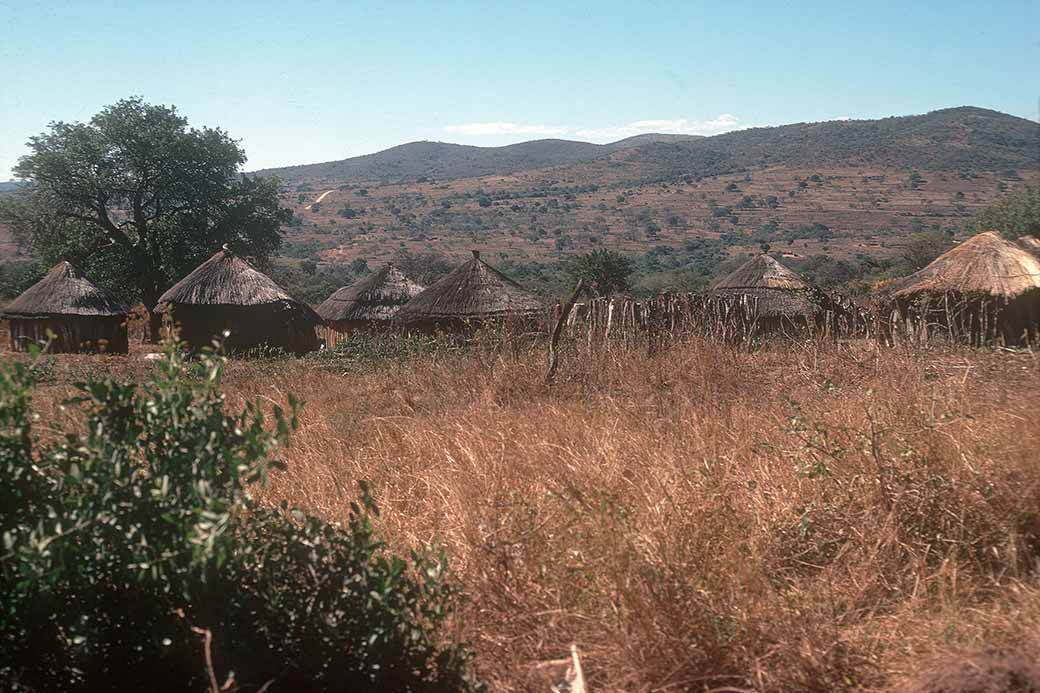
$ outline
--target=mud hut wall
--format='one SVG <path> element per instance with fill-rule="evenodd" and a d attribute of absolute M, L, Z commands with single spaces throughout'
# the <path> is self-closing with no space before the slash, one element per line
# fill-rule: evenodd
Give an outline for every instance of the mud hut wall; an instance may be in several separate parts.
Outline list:
<path fill-rule="evenodd" d="M 50 331 L 54 336 L 47 349 L 53 353 L 107 353 L 128 354 L 127 316 L 49 316 L 38 318 L 9 318 L 10 347 L 14 351 L 25 352 L 31 344 L 45 344 Z"/>
<path fill-rule="evenodd" d="M 172 318 L 182 340 L 195 349 L 208 346 L 226 331 L 230 333 L 223 345 L 230 354 L 264 346 L 282 349 L 293 354 L 301 354 L 316 350 L 318 346 L 316 327 L 312 320 L 301 311 L 278 304 L 257 306 L 173 306 Z"/>

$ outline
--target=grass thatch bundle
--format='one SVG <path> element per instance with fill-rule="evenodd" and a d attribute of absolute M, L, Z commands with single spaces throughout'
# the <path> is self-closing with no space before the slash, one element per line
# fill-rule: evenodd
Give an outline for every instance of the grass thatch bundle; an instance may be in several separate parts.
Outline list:
<path fill-rule="evenodd" d="M 358 326 L 389 323 L 403 305 L 422 292 L 426 288 L 411 280 L 401 269 L 389 262 L 380 269 L 350 286 L 339 289 L 318 306 L 317 312 L 332 328 L 342 331 Z"/>
<path fill-rule="evenodd" d="M 824 310 L 822 293 L 799 275 L 767 254 L 761 254 L 746 262 L 733 272 L 720 280 L 713 286 L 712 291 L 717 296 L 748 300 L 754 303 L 756 315 L 761 319 L 802 318 L 818 316 Z"/>
<path fill-rule="evenodd" d="M 976 235 L 942 255 L 924 268 L 895 284 L 889 295 L 900 317 L 925 335 L 939 325 L 956 339 L 979 343 L 997 340 L 1010 344 L 1035 337 L 1040 325 L 1040 259 L 1018 246 L 1005 240 L 996 232 L 990 231 Z"/>
<path fill-rule="evenodd" d="M 396 321 L 407 326 L 446 327 L 511 318 L 530 317 L 540 312 L 543 307 L 541 301 L 514 281 L 482 261 L 477 251 L 473 251 L 473 258 L 459 267 L 419 294 L 399 310 Z"/>
<path fill-rule="evenodd" d="M 129 307 L 85 278 L 70 262 L 62 261 L 53 267 L 44 278 L 24 292 L 8 305 L 0 316 L 10 321 L 11 345 L 14 350 L 23 351 L 32 343 L 45 342 L 49 331 L 55 334 L 49 349 L 56 352 L 86 352 L 103 351 L 115 353 L 126 353 L 128 346 L 126 319 L 130 311 Z"/>
<path fill-rule="evenodd" d="M 224 345 L 230 351 L 240 351 L 262 346 L 274 347 L 295 353 L 304 353 L 317 348 L 317 338 L 314 327 L 324 321 L 310 306 L 295 299 L 271 279 L 225 248 L 203 263 L 162 295 L 155 309 L 160 314 L 172 314 L 181 329 L 181 337 L 192 347 L 205 346 L 224 331 L 231 332 Z"/>
<path fill-rule="evenodd" d="M 1017 239 L 1017 244 L 1023 249 L 1035 256 L 1040 258 L 1040 239 L 1034 236 L 1023 236 Z"/>

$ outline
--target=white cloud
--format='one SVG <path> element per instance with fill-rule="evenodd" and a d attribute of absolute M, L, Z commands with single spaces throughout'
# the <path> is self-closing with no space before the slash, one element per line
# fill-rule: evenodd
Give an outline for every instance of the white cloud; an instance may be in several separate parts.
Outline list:
<path fill-rule="evenodd" d="M 505 122 L 486 122 L 484 123 L 471 123 L 446 126 L 443 131 L 451 133 L 475 136 L 522 135 L 559 135 L 568 131 L 563 127 L 543 125 L 523 125 Z"/>
<path fill-rule="evenodd" d="M 746 127 L 741 125 L 735 116 L 728 114 L 722 114 L 710 120 L 696 121 L 685 119 L 657 120 L 643 120 L 616 127 L 588 128 L 579 130 L 575 134 L 586 138 L 612 141 L 646 133 L 688 134 L 709 136 Z"/>
<path fill-rule="evenodd" d="M 509 122 L 480 122 L 452 125 L 443 128 L 444 132 L 474 137 L 487 136 L 532 136 L 536 137 L 557 136 L 569 134 L 587 140 L 607 142 L 614 141 L 641 134 L 652 133 L 700 135 L 707 136 L 744 128 L 748 126 L 739 122 L 735 116 L 728 114 L 722 114 L 714 118 L 706 120 L 672 119 L 654 119 L 642 120 L 619 126 L 605 127 L 588 127 L 576 129 L 570 127 L 539 124 L 526 125 Z"/>

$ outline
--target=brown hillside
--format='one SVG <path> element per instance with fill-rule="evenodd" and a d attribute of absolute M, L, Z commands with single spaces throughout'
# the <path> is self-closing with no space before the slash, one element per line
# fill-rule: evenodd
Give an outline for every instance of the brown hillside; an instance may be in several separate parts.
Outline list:
<path fill-rule="evenodd" d="M 504 252 L 514 261 L 547 260 L 600 246 L 638 255 L 657 245 L 678 246 L 691 239 L 725 240 L 732 254 L 755 250 L 764 238 L 777 249 L 797 255 L 824 253 L 842 258 L 861 253 L 877 256 L 895 255 L 909 233 L 934 227 L 959 229 L 971 215 L 993 202 L 1001 193 L 1038 178 L 1035 172 L 928 172 L 915 184 L 906 169 L 850 166 L 811 168 L 774 167 L 745 173 L 628 184 L 642 172 L 637 163 L 621 168 L 603 168 L 600 161 L 508 175 L 406 185 L 352 184 L 334 187 L 315 210 L 310 204 L 329 188 L 306 183 L 284 194 L 284 201 L 295 209 L 301 226 L 289 230 L 289 247 L 310 248 L 325 261 L 343 262 L 360 256 L 375 262 L 389 258 L 401 247 L 414 251 L 435 250 L 463 258 L 475 244 L 496 260 Z"/>
<path fill-rule="evenodd" d="M 523 262 L 555 260 L 566 254 L 603 246 L 636 255 L 661 245 L 675 248 L 699 239 L 722 245 L 730 257 L 756 251 L 763 241 L 794 258 L 822 253 L 836 258 L 895 256 L 910 232 L 934 229 L 959 230 L 972 214 L 993 202 L 1001 193 L 1039 178 L 1033 154 L 1040 127 L 1034 122 L 983 109 L 967 107 L 875 121 L 840 121 L 755 129 L 702 138 L 629 138 L 594 156 L 580 143 L 543 140 L 504 148 L 460 148 L 456 145 L 436 145 L 467 156 L 478 154 L 480 167 L 501 169 L 495 173 L 471 177 L 395 183 L 387 182 L 386 160 L 368 177 L 330 175 L 328 168 L 298 167 L 277 171 L 291 178 L 283 199 L 296 211 L 298 225 L 290 231 L 287 255 L 341 262 L 360 257 L 381 262 L 401 249 L 440 252 L 461 258 L 478 245 L 493 259 Z M 515 167 L 555 157 L 564 162 L 522 170 Z M 406 145 L 371 157 L 398 156 L 419 145 Z M 437 167 L 457 166 L 439 149 Z M 397 170 L 402 178 L 414 163 L 402 160 Z M 355 166 L 361 160 L 332 163 Z"/>

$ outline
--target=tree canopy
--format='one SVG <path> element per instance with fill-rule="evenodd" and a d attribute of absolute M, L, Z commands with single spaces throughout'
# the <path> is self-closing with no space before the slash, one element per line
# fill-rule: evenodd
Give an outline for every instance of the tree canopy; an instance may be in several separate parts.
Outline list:
<path fill-rule="evenodd" d="M 102 110 L 87 123 L 55 122 L 28 142 L 30 153 L 20 159 L 14 174 L 27 184 L 24 193 L 5 203 L 0 215 L 48 264 L 65 258 L 80 266 L 92 279 L 151 309 L 162 292 L 223 245 L 262 264 L 281 245 L 281 227 L 292 214 L 278 202 L 278 180 L 239 175 L 247 156 L 236 141 L 220 128 L 192 128 L 175 107 L 149 104 L 137 97 L 122 100 Z"/>
<path fill-rule="evenodd" d="M 953 239 L 951 235 L 941 231 L 932 230 L 911 234 L 904 246 L 902 253 L 902 258 L 910 273 L 915 272 L 925 267 L 953 246 Z"/>
<path fill-rule="evenodd" d="M 1013 240 L 1026 235 L 1040 237 L 1040 186 L 1025 186 L 1001 197 L 988 207 L 976 215 L 969 225 L 969 230 L 976 233 L 995 229 L 1007 238 Z"/>
<path fill-rule="evenodd" d="M 614 250 L 597 249 L 577 256 L 568 263 L 568 272 L 574 280 L 583 279 L 592 292 L 600 296 L 605 296 L 626 291 L 630 289 L 630 278 L 635 269 L 633 260 Z"/>

